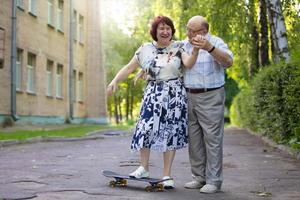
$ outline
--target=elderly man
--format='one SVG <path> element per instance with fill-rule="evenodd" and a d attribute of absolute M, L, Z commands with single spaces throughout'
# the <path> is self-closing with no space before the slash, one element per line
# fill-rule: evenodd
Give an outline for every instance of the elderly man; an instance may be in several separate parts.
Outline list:
<path fill-rule="evenodd" d="M 186 183 L 184 187 L 192 189 L 199 188 L 201 193 L 214 193 L 220 190 L 223 181 L 222 172 L 223 148 L 224 118 L 224 109 L 225 95 L 224 86 L 225 82 L 224 69 L 231 66 L 233 62 L 233 54 L 228 48 L 227 44 L 220 38 L 209 34 L 209 25 L 206 19 L 201 16 L 194 16 L 188 22 L 186 27 L 187 31 L 188 40 L 184 41 L 185 48 L 189 53 L 193 53 L 192 39 L 197 35 L 201 39 L 197 41 L 200 48 L 196 63 L 192 68 L 185 71 L 184 77 L 184 81 L 188 96 L 188 118 L 189 128 L 188 132 L 189 136 L 189 154 L 193 181 Z"/>

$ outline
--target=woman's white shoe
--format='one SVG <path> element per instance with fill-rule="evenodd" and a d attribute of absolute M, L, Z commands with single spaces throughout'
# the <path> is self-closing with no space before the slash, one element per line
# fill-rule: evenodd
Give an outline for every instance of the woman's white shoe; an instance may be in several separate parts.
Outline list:
<path fill-rule="evenodd" d="M 129 174 L 130 177 L 137 178 L 148 178 L 149 176 L 149 172 L 145 170 L 146 169 L 142 166 L 141 166 L 138 168 L 133 172 Z"/>
<path fill-rule="evenodd" d="M 169 178 L 171 177 L 167 176 L 165 176 L 164 175 L 163 180 L 165 180 L 167 181 L 164 181 L 162 182 L 164 189 L 173 189 L 175 186 L 174 180 L 172 179 Z M 170 179 L 170 180 L 166 180 L 167 179 Z"/>

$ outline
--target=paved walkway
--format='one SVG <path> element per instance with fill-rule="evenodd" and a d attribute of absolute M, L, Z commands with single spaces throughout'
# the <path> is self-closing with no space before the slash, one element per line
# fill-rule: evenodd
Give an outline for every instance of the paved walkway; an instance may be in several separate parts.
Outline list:
<path fill-rule="evenodd" d="M 100 170 L 107 169 L 123 173 L 129 173 L 138 166 L 138 154 L 130 152 L 130 133 L 115 134 L 108 132 L 94 135 L 93 139 L 85 140 L 42 142 L 4 147 L 0 148 L 0 199 L 22 199 L 49 200 L 56 199 L 61 200 L 108 199 L 112 200 L 121 199 L 144 200 L 148 199 L 163 200 L 169 199 L 176 200 L 188 199 L 219 200 L 254 200 L 261 199 L 284 200 L 300 200 L 300 162 L 274 148 L 265 145 L 260 138 L 249 134 L 245 130 L 230 128 L 225 131 L 224 150 L 224 181 L 222 192 L 214 194 L 202 194 L 195 190 L 184 189 L 183 184 L 191 179 L 187 149 L 178 151 L 173 166 L 173 176 L 177 188 L 165 192 L 149 193 L 144 191 L 145 183 L 135 182 L 129 182 L 127 188 L 110 188 L 107 184 L 110 180 L 100 174 Z M 151 156 L 151 177 L 161 177 L 162 167 L 162 155 L 154 152 Z"/>

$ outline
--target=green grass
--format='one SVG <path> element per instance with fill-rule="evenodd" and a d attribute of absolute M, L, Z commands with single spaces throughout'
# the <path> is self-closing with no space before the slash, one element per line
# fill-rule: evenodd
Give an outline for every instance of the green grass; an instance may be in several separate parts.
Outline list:
<path fill-rule="evenodd" d="M 117 125 L 119 126 L 113 125 L 70 125 L 66 127 L 63 127 L 51 128 L 51 130 L 44 128 L 38 128 L 34 130 L 24 130 L 4 131 L 0 131 L 0 141 L 3 140 L 25 140 L 31 138 L 42 137 L 62 137 L 67 138 L 80 137 L 84 136 L 88 133 L 95 131 L 112 130 L 128 130 L 133 127 L 132 126 L 124 125 Z"/>

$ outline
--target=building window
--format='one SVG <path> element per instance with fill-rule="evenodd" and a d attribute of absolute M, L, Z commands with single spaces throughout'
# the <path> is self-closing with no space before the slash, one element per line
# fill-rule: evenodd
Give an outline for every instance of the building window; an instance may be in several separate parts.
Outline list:
<path fill-rule="evenodd" d="M 79 42 L 82 43 L 84 42 L 84 17 L 81 15 L 79 15 Z"/>
<path fill-rule="evenodd" d="M 32 93 L 34 93 L 35 79 L 36 60 L 36 55 L 31 53 L 28 53 L 27 64 L 27 92 Z"/>
<path fill-rule="evenodd" d="M 62 98 L 62 93 L 63 77 L 63 65 L 59 64 L 57 65 L 56 78 L 56 97 L 61 98 Z"/>
<path fill-rule="evenodd" d="M 5 43 L 5 31 L 4 29 L 0 27 L 0 69 L 4 68 L 4 53 L 5 47 L 4 49 L 5 45 L 4 47 Z"/>
<path fill-rule="evenodd" d="M 72 90 L 73 102 L 76 102 L 77 91 L 76 82 L 77 78 L 76 74 L 76 70 L 73 70 L 73 75 L 72 79 L 73 77 L 72 81 L 73 79 L 72 84 Z"/>
<path fill-rule="evenodd" d="M 3 69 L 4 67 L 4 60 L 2 59 L 0 59 L 0 69 Z"/>
<path fill-rule="evenodd" d="M 78 101 L 84 102 L 83 101 L 83 96 L 84 98 L 83 91 L 83 73 L 79 73 L 78 80 Z"/>
<path fill-rule="evenodd" d="M 47 60 L 46 73 L 46 95 L 48 96 L 52 96 L 52 92 L 53 78 L 53 70 L 54 62 L 50 60 Z"/>
<path fill-rule="evenodd" d="M 47 4 L 48 16 L 48 25 L 54 26 L 54 11 L 53 4 L 53 0 L 48 0 Z"/>
<path fill-rule="evenodd" d="M 58 4 L 57 15 L 57 29 L 62 32 L 63 32 L 63 25 L 64 19 L 63 21 L 64 14 L 63 9 L 64 11 L 64 4 L 63 0 L 58 0 Z"/>
<path fill-rule="evenodd" d="M 21 91 L 22 87 L 22 71 L 23 55 L 23 50 L 19 49 L 17 51 L 16 69 L 16 89 L 17 91 Z"/>
<path fill-rule="evenodd" d="M 22 8 L 20 9 L 24 10 L 24 0 L 17 0 L 16 3 L 17 7 Z"/>
<path fill-rule="evenodd" d="M 29 0 L 29 13 L 35 16 L 37 16 L 37 0 Z"/>
<path fill-rule="evenodd" d="M 73 39 L 76 40 L 77 40 L 77 30 L 78 32 L 77 27 L 78 22 L 77 19 L 77 12 L 75 9 L 73 12 L 73 23 L 72 21 L 73 25 L 73 30 L 74 28 L 73 33 Z"/>

